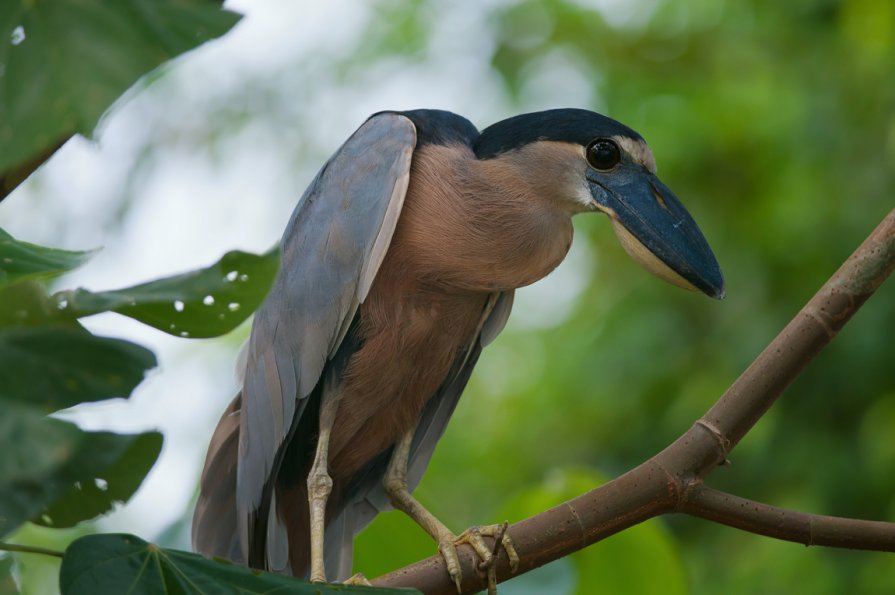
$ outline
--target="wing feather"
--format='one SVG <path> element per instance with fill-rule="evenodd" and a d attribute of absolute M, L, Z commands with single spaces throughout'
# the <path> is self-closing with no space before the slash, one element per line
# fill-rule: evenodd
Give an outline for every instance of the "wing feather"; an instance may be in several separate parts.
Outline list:
<path fill-rule="evenodd" d="M 236 535 L 237 534 L 235 507 L 236 467 L 239 430 L 239 417 L 241 398 L 237 395 L 224 412 L 215 430 L 209 445 L 208 453 L 200 482 L 200 492 L 207 497 L 200 497 L 193 517 L 192 540 L 194 549 L 206 555 L 226 558 L 238 563 L 244 562 Z"/>
<path fill-rule="evenodd" d="M 409 119 L 397 113 L 380 113 L 368 119 L 324 165 L 302 197 L 285 230 L 281 246 L 281 268 L 271 292 L 256 314 L 248 346 L 237 428 L 228 417 L 226 452 L 209 449 L 206 466 L 224 456 L 238 457 L 234 476 L 204 483 L 194 519 L 194 545 L 199 552 L 222 552 L 223 541 L 238 542 L 242 560 L 249 561 L 260 547 L 266 562 L 280 565 L 289 557 L 275 513 L 268 516 L 273 495 L 272 488 L 287 438 L 303 412 L 307 399 L 319 382 L 329 359 L 335 355 L 386 254 L 406 195 L 412 154 L 416 141 L 416 129 Z M 213 529 L 202 517 L 215 499 L 228 498 L 223 489 L 235 490 L 235 530 L 226 535 L 216 530 L 212 544 L 203 532 Z M 259 534 L 266 543 L 252 543 Z M 238 433 L 238 454 L 233 447 Z"/>

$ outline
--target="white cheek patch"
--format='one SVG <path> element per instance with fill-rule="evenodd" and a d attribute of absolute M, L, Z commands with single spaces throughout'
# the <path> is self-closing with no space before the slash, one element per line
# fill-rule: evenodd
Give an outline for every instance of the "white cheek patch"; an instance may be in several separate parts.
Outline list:
<path fill-rule="evenodd" d="M 574 178 L 575 187 L 574 196 L 576 202 L 582 206 L 587 210 L 591 211 L 597 209 L 587 181 L 586 176 L 582 175 Z M 582 160 L 586 161 L 586 148 L 583 146 L 578 146 L 577 148 Z"/>
<path fill-rule="evenodd" d="M 624 136 L 612 136 L 612 140 L 616 142 L 622 150 L 632 157 L 632 159 L 644 166 L 649 172 L 655 174 L 657 169 L 655 159 L 648 145 L 642 140 L 634 139 Z"/>
<path fill-rule="evenodd" d="M 589 188 L 586 182 L 576 186 L 575 201 L 587 210 L 590 211 L 597 210 L 597 206 Z"/>

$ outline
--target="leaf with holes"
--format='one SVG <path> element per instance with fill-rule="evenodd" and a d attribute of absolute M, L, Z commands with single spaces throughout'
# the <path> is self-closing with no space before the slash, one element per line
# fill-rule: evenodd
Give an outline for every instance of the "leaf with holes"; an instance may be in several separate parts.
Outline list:
<path fill-rule="evenodd" d="M 25 279 L 48 279 L 78 267 L 84 263 L 92 255 L 94 251 L 69 251 L 46 247 L 17 240 L 0 228 L 0 288 L 4 285 Z"/>
<path fill-rule="evenodd" d="M 170 334 L 183 337 L 204 338 L 221 335 L 236 327 L 258 308 L 272 285 L 279 264 L 279 249 L 276 248 L 262 255 L 234 251 L 226 254 L 216 263 L 206 268 L 115 291 L 93 292 L 83 289 L 61 292 L 54 297 L 70 316 L 79 317 L 106 311 L 114 311 L 138 320 Z"/>
<path fill-rule="evenodd" d="M 123 435 L 106 432 L 89 432 L 78 449 L 77 465 L 57 474 L 55 480 L 67 486 L 66 491 L 35 516 L 31 522 L 57 528 L 70 527 L 80 522 L 108 512 L 118 503 L 126 502 L 139 487 L 159 456 L 163 442 L 161 433 L 151 432 L 135 435 Z"/>
<path fill-rule="evenodd" d="M 219 3 L 199 0 L 61 0 L 28 2 L 4 0 L 0 14 L 0 64 L 4 65 L 0 83 L 0 175 L 30 161 L 75 133 L 90 134 L 102 113 L 140 77 L 164 62 L 228 31 L 239 19 L 238 14 L 220 9 Z"/>
<path fill-rule="evenodd" d="M 39 512 L 42 506 L 58 495 L 46 482 L 60 469 L 73 462 L 83 433 L 73 424 L 46 417 L 34 410 L 17 404 L 0 400 L 3 413 L 0 417 L 0 516 L 0 536 L 7 534 Z"/>
<path fill-rule="evenodd" d="M 0 287 L 0 328 L 14 328 L 48 326 L 64 326 L 74 328 L 81 328 L 77 321 L 58 307 L 57 301 L 49 296 L 45 286 L 40 282 L 28 280 Z"/>
<path fill-rule="evenodd" d="M 110 510 L 114 504 L 129 499 L 153 465 L 161 449 L 162 437 L 156 432 L 134 435 L 122 435 L 106 432 L 84 432 L 71 423 L 41 415 L 32 409 L 0 399 L 3 414 L 0 418 L 0 508 L 0 536 L 9 533 L 23 523 L 47 512 L 59 515 L 52 526 L 67 526 Z M 89 488 L 85 493 L 83 488 L 92 484 L 101 494 Z M 75 490 L 84 494 L 72 495 Z"/>
<path fill-rule="evenodd" d="M 20 401 L 48 412 L 73 406 L 79 403 L 129 396 L 133 389 L 143 380 L 145 372 L 156 366 L 156 359 L 152 351 L 124 340 L 95 336 L 77 327 L 32 328 L 0 329 L 0 398 Z"/>
<path fill-rule="evenodd" d="M 93 595 L 97 593 L 128 593 L 132 595 L 155 595 L 159 593 L 200 594 L 208 593 L 241 595 L 282 593 L 316 595 L 340 594 L 375 595 L 419 593 L 409 589 L 383 589 L 335 584 L 308 583 L 289 577 L 255 571 L 223 561 L 207 559 L 199 555 L 175 550 L 162 549 L 135 536 L 122 534 L 97 534 L 83 537 L 71 543 L 65 552 L 60 573 L 60 587 L 62 595 Z"/>

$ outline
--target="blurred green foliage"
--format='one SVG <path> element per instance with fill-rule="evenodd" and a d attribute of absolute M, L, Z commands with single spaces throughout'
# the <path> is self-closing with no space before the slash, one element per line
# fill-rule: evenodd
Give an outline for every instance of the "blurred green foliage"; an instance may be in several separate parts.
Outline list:
<path fill-rule="evenodd" d="M 67 252 L 18 241 L 0 228 L 2 256 L 0 268 L 0 446 L 0 539 L 28 523 L 64 530 L 109 512 L 132 497 L 160 456 L 163 435 L 151 432 L 133 435 L 84 431 L 72 423 L 44 415 L 84 403 L 129 396 L 157 361 L 151 350 L 127 341 L 93 335 L 78 322 L 79 317 L 113 310 L 169 332 L 186 328 L 198 337 L 224 334 L 242 322 L 268 292 L 280 259 L 276 249 L 262 256 L 232 251 L 207 268 L 157 280 L 118 292 L 90 293 L 85 290 L 63 292 L 51 297 L 39 281 L 81 266 L 87 253 Z M 208 560 L 198 555 L 160 549 L 133 536 L 93 535 L 68 545 L 62 560 L 59 588 L 62 593 L 116 593 L 199 592 L 204 584 L 216 585 L 215 592 L 266 592 L 273 588 L 321 592 L 318 587 L 303 586 L 292 580 Z M 15 552 L 36 544 L 25 542 L 0 543 L 0 588 L 13 593 L 18 589 L 13 577 L 18 574 L 27 593 L 46 586 L 31 576 Z M 144 572 L 147 563 L 159 568 L 159 575 Z M 31 551 L 32 556 L 47 552 Z"/>
<path fill-rule="evenodd" d="M 557 54 L 592 85 L 596 109 L 630 125 L 648 138 L 664 181 L 682 198 L 704 231 L 726 274 L 728 299 L 719 303 L 663 285 L 632 266 L 603 219 L 578 217 L 576 242 L 586 242 L 597 263 L 572 314 L 561 325 L 533 332 L 510 327 L 485 353 L 417 494 L 452 526 L 499 521 L 507 499 L 547 481 L 555 469 L 590 468 L 610 476 L 623 472 L 661 449 L 700 416 L 895 204 L 895 4 L 885 0 L 764 2 L 666 1 L 603 4 L 600 10 L 570 0 L 507 2 L 492 10 L 493 64 L 513 102 L 506 115 L 544 107 L 530 104 L 525 89 L 547 56 Z M 892 335 L 895 330 L 895 285 L 890 280 L 809 368 L 732 454 L 732 465 L 711 477 L 709 484 L 750 498 L 818 513 L 895 521 L 895 383 Z M 890 555 L 804 547 L 751 535 L 690 518 L 671 517 L 661 521 L 671 528 L 691 593 L 837 592 L 886 593 L 895 585 L 895 559 Z M 423 59 L 434 2 L 381 2 L 380 27 L 361 43 L 412 62 Z M 383 554 L 362 539 L 356 567 Z M 394 531 L 394 551 L 402 550 L 403 532 Z M 415 555 L 432 555 L 431 546 Z"/>

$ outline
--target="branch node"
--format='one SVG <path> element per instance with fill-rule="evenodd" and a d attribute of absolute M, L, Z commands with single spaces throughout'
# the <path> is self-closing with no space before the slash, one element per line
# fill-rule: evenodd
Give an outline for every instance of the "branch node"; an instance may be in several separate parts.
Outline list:
<path fill-rule="evenodd" d="M 838 331 L 832 327 L 826 315 L 820 312 L 815 307 L 807 306 L 803 310 L 804 314 L 815 321 L 824 331 L 830 339 L 831 339 L 837 335 Z"/>
<path fill-rule="evenodd" d="M 703 418 L 695 421 L 695 426 L 701 427 L 709 433 L 715 441 L 717 445 L 720 462 L 717 464 L 724 466 L 730 466 L 730 461 L 726 458 L 731 446 L 731 442 L 717 426 Z"/>
<path fill-rule="evenodd" d="M 585 538 L 586 532 L 586 528 L 583 522 L 574 505 L 570 502 L 566 502 L 565 505 L 570 514 L 577 524 L 578 532 L 582 544 L 582 548 L 586 546 L 586 542 Z"/>

